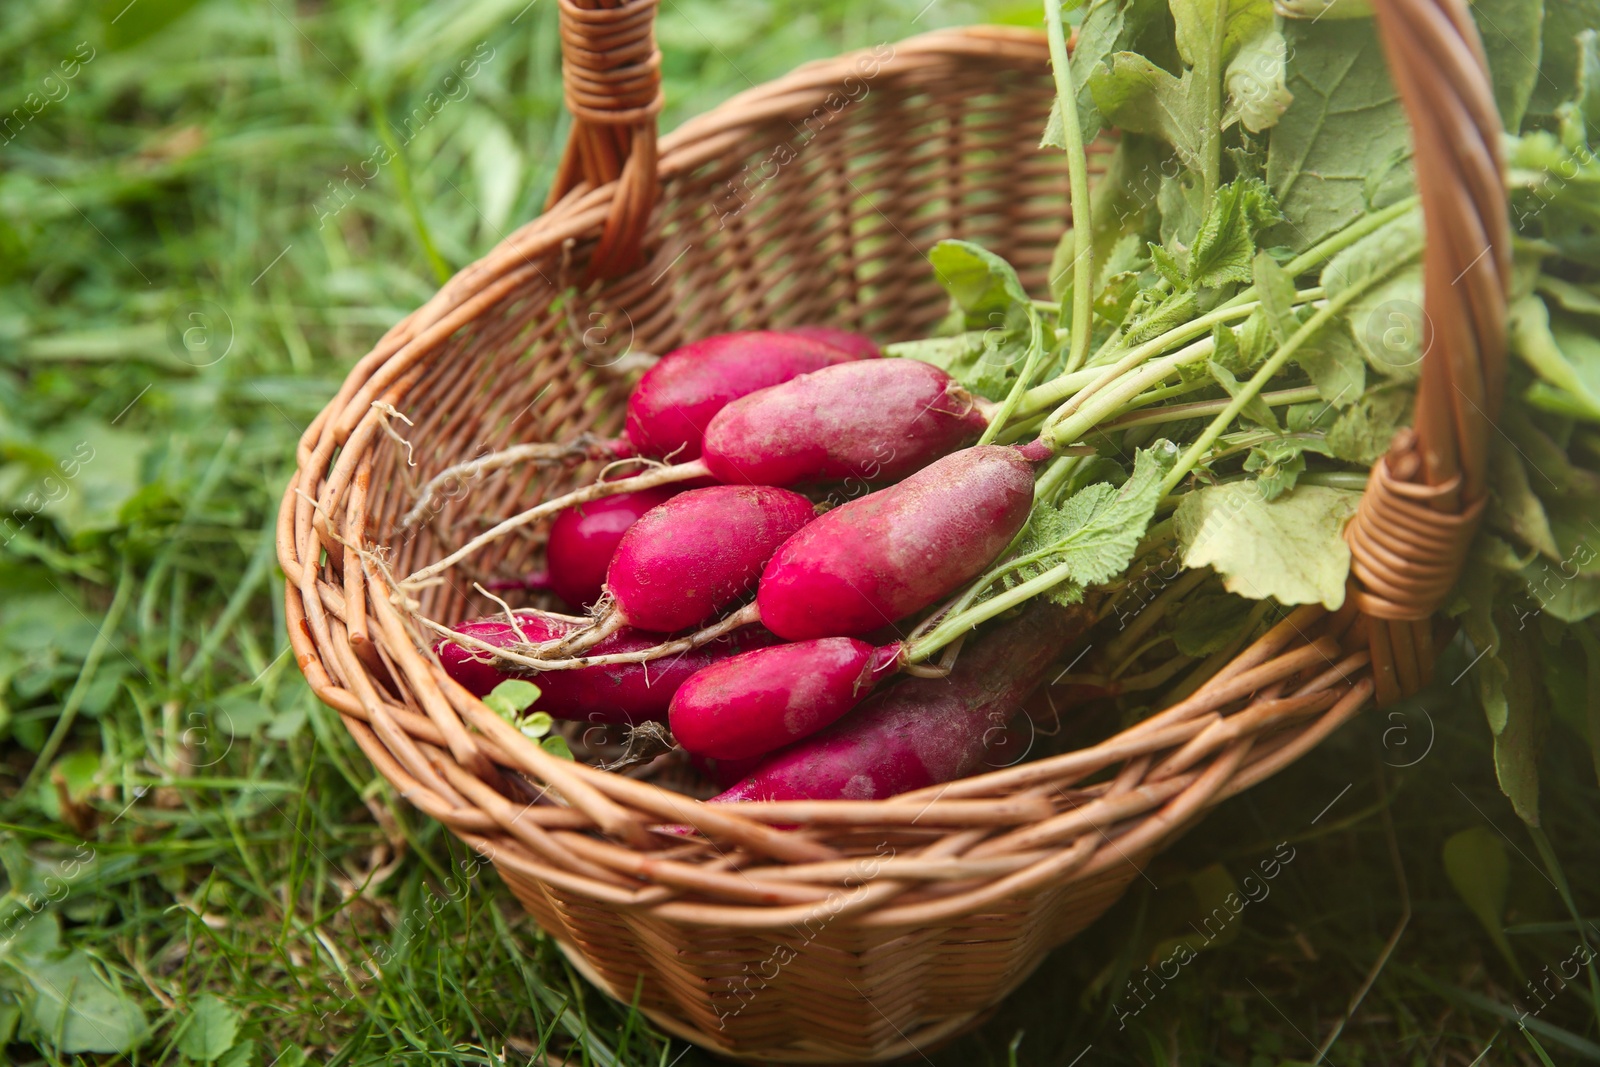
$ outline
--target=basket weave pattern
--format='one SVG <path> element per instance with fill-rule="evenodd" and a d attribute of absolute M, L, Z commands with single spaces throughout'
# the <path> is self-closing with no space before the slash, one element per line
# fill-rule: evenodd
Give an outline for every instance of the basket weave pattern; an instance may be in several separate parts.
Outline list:
<path fill-rule="evenodd" d="M 512 467 L 483 475 L 402 529 L 416 486 L 448 466 L 512 444 L 617 432 L 630 379 L 613 366 L 625 351 L 663 352 L 688 339 L 730 329 L 824 321 L 892 340 L 924 334 L 946 307 L 924 255 L 942 237 L 972 239 L 1013 262 L 1029 289 L 1040 292 L 1066 209 L 1065 161 L 1035 147 L 1053 94 L 1042 37 L 1012 30 L 946 31 L 808 66 L 738 97 L 655 142 L 649 3 L 563 3 L 571 104 L 581 120 L 549 210 L 460 274 L 380 341 L 304 435 L 278 527 L 291 635 L 302 670 L 379 770 L 406 798 L 491 859 L 511 890 L 586 975 L 672 1032 L 723 1053 L 788 1062 L 892 1059 L 962 1030 L 1014 989 L 1045 955 L 1108 908 L 1148 859 L 1212 806 L 1286 766 L 1355 714 L 1374 692 L 1412 688 L 1427 675 L 1438 581 L 1415 583 L 1407 556 L 1460 552 L 1481 500 L 1483 431 L 1452 389 L 1492 413 L 1503 341 L 1504 211 L 1455 187 L 1498 170 L 1493 112 L 1461 103 L 1472 165 L 1419 165 L 1429 232 L 1428 313 L 1459 313 L 1434 280 L 1444 270 L 1495 306 L 1440 328 L 1425 366 L 1418 432 L 1396 443 L 1352 528 L 1357 592 L 1338 613 L 1300 607 L 1181 702 L 1095 746 L 883 801 L 707 806 L 647 782 L 552 758 L 442 674 L 389 579 L 440 558 L 497 519 L 594 477 L 593 468 Z M 1465 9 L 1454 0 L 1392 0 L 1382 5 L 1390 50 L 1452 34 L 1457 47 L 1398 80 L 1410 108 L 1479 100 L 1487 84 Z M 420 614 L 448 623 L 485 610 L 471 583 L 519 577 L 541 562 L 537 527 L 494 542 L 417 595 Z M 663 823 L 692 825 L 700 836 L 670 840 L 650 830 Z M 594 34 L 627 54 L 607 64 Z M 1419 155 L 1441 147 L 1419 133 Z M 606 79 L 620 87 L 607 114 Z"/>

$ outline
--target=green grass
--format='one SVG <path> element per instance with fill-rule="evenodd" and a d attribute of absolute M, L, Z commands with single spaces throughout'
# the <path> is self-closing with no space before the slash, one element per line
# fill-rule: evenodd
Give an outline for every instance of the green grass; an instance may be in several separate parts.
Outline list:
<path fill-rule="evenodd" d="M 0 20 L 1 110 L 49 99 L 0 146 L 0 493 L 11 521 L 0 534 L 0 1063 L 118 1062 L 60 1052 L 146 1026 L 134 1063 L 325 1064 L 462 1063 L 689 1064 L 709 1062 L 585 985 L 470 852 L 397 798 L 303 684 L 287 651 L 270 525 L 300 431 L 378 334 L 541 205 L 564 133 L 552 2 L 240 4 L 110 0 L 97 5 L 8 3 Z M 1311 1062 L 1372 970 L 1378 976 L 1324 1061 L 1343 1065 L 1587 1062 L 1600 1055 L 1599 1010 L 1581 977 L 1557 991 L 1521 1033 L 1513 1004 L 1536 1006 L 1523 985 L 1557 971 L 1579 942 L 1571 914 L 1600 915 L 1600 809 L 1585 748 L 1554 722 L 1544 770 L 1546 850 L 1513 816 L 1495 783 L 1484 725 L 1463 682 L 1393 720 L 1372 711 L 1289 772 L 1229 804 L 1154 866 L 1107 919 L 1057 954 L 980 1031 L 926 1057 L 935 1064 L 1277 1064 Z M 792 5 L 665 0 L 660 21 L 671 124 L 802 60 L 983 16 L 1034 19 L 1033 5 L 978 8 L 951 0 Z M 1508 857 L 1504 955 L 1449 881 L 1440 854 L 1453 832 L 1486 825 Z M 1272 859 L 1281 841 L 1294 850 L 1259 898 L 1161 988 L 1140 976 L 1210 909 L 1200 904 Z M 399 122 L 436 90 L 455 95 L 371 181 L 329 192 L 382 143 L 380 115 Z M 462 92 L 444 79 L 474 55 L 484 57 Z M 1405 913 L 1411 916 L 1390 956 L 1383 948 Z"/>

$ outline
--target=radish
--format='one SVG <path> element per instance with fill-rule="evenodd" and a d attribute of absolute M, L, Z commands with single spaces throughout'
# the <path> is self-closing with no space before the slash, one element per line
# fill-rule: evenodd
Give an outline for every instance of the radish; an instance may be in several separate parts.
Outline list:
<path fill-rule="evenodd" d="M 700 756 L 690 753 L 688 759 L 691 766 L 713 782 L 720 789 L 728 789 L 744 779 L 763 761 L 763 757 L 754 757 L 743 760 L 722 760 Z"/>
<path fill-rule="evenodd" d="M 964 649 L 948 679 L 910 679 L 900 682 L 831 728 L 769 756 L 744 780 L 713 799 L 721 802 L 808 799 L 879 799 L 967 775 L 982 767 L 987 747 L 1000 739 L 1002 728 L 1021 707 L 1030 692 L 1047 677 L 1054 661 L 1092 622 L 1092 614 L 1081 608 L 1064 609 L 1048 604 L 1034 604 L 1014 621 L 996 626 Z"/>
<path fill-rule="evenodd" d="M 931 605 L 983 571 L 1008 545 L 1027 520 L 1033 500 L 1033 468 L 1014 448 L 979 445 L 940 459 L 897 484 L 837 507 L 802 529 L 776 551 L 761 577 L 757 598 L 763 624 L 783 638 L 794 641 L 831 636 L 860 636 Z"/>
<path fill-rule="evenodd" d="M 686 680 L 721 659 L 776 642 L 777 638 L 759 626 L 740 628 L 705 645 L 678 655 L 639 663 L 615 664 L 537 673 L 530 678 L 544 693 L 539 705 L 558 717 L 597 723 L 637 723 L 648 720 L 666 722 L 672 696 Z M 656 635 L 624 630 L 599 643 L 593 650 L 594 655 L 640 651 L 658 642 Z"/>
<path fill-rule="evenodd" d="M 609 664 L 547 672 L 500 669 L 483 651 L 443 638 L 433 646 L 447 673 L 476 696 L 483 697 L 508 678 L 529 678 L 542 692 L 533 707 L 559 718 L 590 722 L 635 724 L 648 720 L 665 721 L 673 694 L 689 677 L 722 658 L 773 643 L 777 639 L 761 627 L 746 627 L 681 655 L 642 663 Z M 533 612 L 518 611 L 515 628 L 504 616 L 483 618 L 458 625 L 455 631 L 501 648 L 559 639 L 583 624 Z M 593 650 L 596 655 L 638 651 L 656 645 L 657 636 L 626 629 L 607 638 Z"/>
<path fill-rule="evenodd" d="M 879 357 L 881 353 L 879 346 L 866 335 L 836 327 L 822 326 L 797 326 L 779 332 L 815 340 L 846 352 L 859 359 L 870 359 Z"/>
<path fill-rule="evenodd" d="M 453 493 L 489 472 L 529 460 L 541 464 L 592 461 L 606 463 L 638 457 L 674 459 L 683 464 L 700 456 L 704 429 L 721 408 L 734 399 L 827 366 L 880 355 L 876 345 L 862 335 L 827 327 L 803 327 L 780 331 L 749 331 L 716 335 L 682 346 L 661 357 L 641 378 L 629 396 L 623 435 L 598 441 L 586 435 L 569 444 L 525 443 L 446 468 L 428 481 L 400 522 L 406 529 L 437 511 L 441 494 Z M 689 480 L 679 477 L 680 488 L 713 482 L 703 476 Z"/>
<path fill-rule="evenodd" d="M 710 336 L 671 351 L 642 376 L 627 403 L 625 438 L 617 454 L 636 454 L 688 461 L 700 456 L 703 433 L 713 417 L 730 401 L 824 367 L 861 358 L 859 344 L 849 350 L 817 338 L 776 331 L 747 331 Z"/>
<path fill-rule="evenodd" d="M 517 675 L 496 665 L 485 651 L 444 637 L 434 643 L 433 650 L 448 675 L 474 695 L 481 697 L 492 691 L 499 683 Z M 519 611 L 515 613 L 518 623 L 515 628 L 504 616 L 471 620 L 454 627 L 456 632 L 500 648 L 546 640 L 565 632 L 566 628 L 556 628 L 547 617 L 531 611 Z"/>
<path fill-rule="evenodd" d="M 974 397 L 942 369 L 915 360 L 895 359 L 841 363 L 756 392 L 729 403 L 711 421 L 704 434 L 704 463 L 713 477 L 728 484 L 791 485 L 808 481 L 848 479 L 897 480 L 981 435 L 988 422 Z"/>
<path fill-rule="evenodd" d="M 675 487 L 664 487 L 616 495 L 578 505 L 559 514 L 552 525 L 547 543 L 548 587 L 566 602 L 574 607 L 587 606 L 600 598 L 608 566 L 624 533 L 646 512 L 671 498 Z"/>
<path fill-rule="evenodd" d="M 608 633 L 623 625 L 664 634 L 698 626 L 753 591 L 761 571 L 776 549 L 815 517 L 813 503 L 796 493 L 773 487 L 724 485 L 686 491 L 647 512 L 623 534 L 607 571 L 606 588 L 613 602 L 610 612 L 597 623 L 597 633 Z"/>
<path fill-rule="evenodd" d="M 1009 767 L 1022 762 L 1040 742 L 1038 723 L 1047 723 L 1051 721 L 1048 715 L 1036 719 L 1033 710 L 1025 704 L 1021 714 L 1015 715 L 1005 727 L 989 727 L 986 731 L 985 749 L 978 772 Z M 1063 700 L 1069 706 L 1073 706 L 1069 700 Z"/>
<path fill-rule="evenodd" d="M 620 494 L 711 477 L 728 485 L 779 486 L 838 479 L 898 480 L 981 434 L 987 423 L 978 401 L 941 369 L 911 359 L 847 362 L 759 391 L 727 405 L 715 418 L 704 439 L 702 458 L 654 468 L 628 478 L 594 483 L 536 505 L 506 519 L 404 579 L 408 587 L 438 575 L 508 533 L 585 502 Z M 654 630 L 657 626 L 631 617 L 630 624 Z M 1016 450 L 1008 450 L 1018 464 L 1026 461 Z M 838 636 L 827 631 L 808 636 Z"/>
<path fill-rule="evenodd" d="M 553 590 L 548 569 L 529 572 L 521 578 L 492 580 L 484 583 L 484 587 L 491 592 L 519 591 L 526 592 L 547 592 Z"/>
<path fill-rule="evenodd" d="M 895 670 L 901 646 L 897 643 L 877 648 L 852 638 L 831 638 L 759 649 L 722 660 L 698 672 L 678 689 L 671 703 L 669 721 L 674 738 L 690 753 L 726 760 L 741 760 L 766 753 L 820 730 L 845 714 L 868 695 L 879 680 Z"/>

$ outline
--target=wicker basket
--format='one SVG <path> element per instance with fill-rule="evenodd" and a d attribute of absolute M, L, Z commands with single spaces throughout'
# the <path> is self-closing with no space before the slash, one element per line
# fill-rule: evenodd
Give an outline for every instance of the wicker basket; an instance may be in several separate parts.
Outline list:
<path fill-rule="evenodd" d="M 291 637 L 304 675 L 396 789 L 483 854 L 584 975 L 673 1034 L 730 1056 L 785 1062 L 890 1060 L 964 1030 L 1015 988 L 1048 952 L 1103 913 L 1148 859 L 1212 806 L 1287 766 L 1376 697 L 1387 701 L 1426 680 L 1437 635 L 1430 618 L 1457 577 L 1484 498 L 1485 448 L 1502 381 L 1508 244 L 1497 119 L 1484 59 L 1464 0 L 1381 0 L 1378 17 L 1395 80 L 1415 125 L 1416 169 L 1425 211 L 1426 350 L 1415 424 L 1376 468 L 1348 535 L 1355 561 L 1345 609 L 1298 608 L 1183 701 L 1095 746 L 884 801 L 708 806 L 653 784 L 550 757 L 442 674 L 360 545 L 381 546 L 394 573 L 409 573 L 462 543 L 483 515 L 509 515 L 593 472 L 522 466 L 490 474 L 412 533 L 399 532 L 416 481 L 489 449 L 618 430 L 628 381 L 608 367 L 625 348 L 658 352 L 709 332 L 812 321 L 852 327 L 889 341 L 924 334 L 946 307 L 923 257 L 938 238 L 973 239 L 1010 260 L 1039 292 L 1067 208 L 1063 157 L 1035 147 L 1053 93 L 1043 38 L 999 28 L 944 31 L 815 64 L 740 95 L 656 143 L 659 84 L 653 0 L 561 0 L 567 102 L 577 121 L 550 207 L 387 333 L 303 436 L 278 531 Z M 527 571 L 540 542 L 529 534 L 500 540 L 420 595 L 422 612 L 447 621 L 485 610 L 470 583 Z M 649 829 L 664 822 L 693 825 L 702 836 L 671 843 Z M 398 441 L 390 410 L 406 415 L 414 456 Z"/>

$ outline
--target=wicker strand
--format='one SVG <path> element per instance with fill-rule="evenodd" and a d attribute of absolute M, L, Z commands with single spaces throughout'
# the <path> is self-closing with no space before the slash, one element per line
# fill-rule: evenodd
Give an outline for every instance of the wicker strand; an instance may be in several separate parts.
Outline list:
<path fill-rule="evenodd" d="M 1389 64 L 1413 126 L 1417 175 L 1428 238 L 1424 257 L 1423 362 L 1413 430 L 1402 431 L 1371 473 L 1357 513 L 1347 528 L 1355 599 L 1366 619 L 1378 702 L 1382 705 L 1415 692 L 1431 676 L 1433 645 L 1426 621 L 1442 606 L 1462 569 L 1486 499 L 1487 452 L 1504 376 L 1510 239 L 1499 122 L 1482 45 L 1469 14 L 1458 0 L 1387 0 L 1376 7 Z"/>
<path fill-rule="evenodd" d="M 642 242 L 650 214 L 660 196 L 656 119 L 664 104 L 660 73 L 661 55 L 656 46 L 653 31 L 658 0 L 558 0 L 565 104 L 575 121 L 550 194 L 547 209 L 573 192 L 617 182 L 606 224 L 588 262 L 591 278 L 614 278 L 636 268 L 643 259 Z"/>

